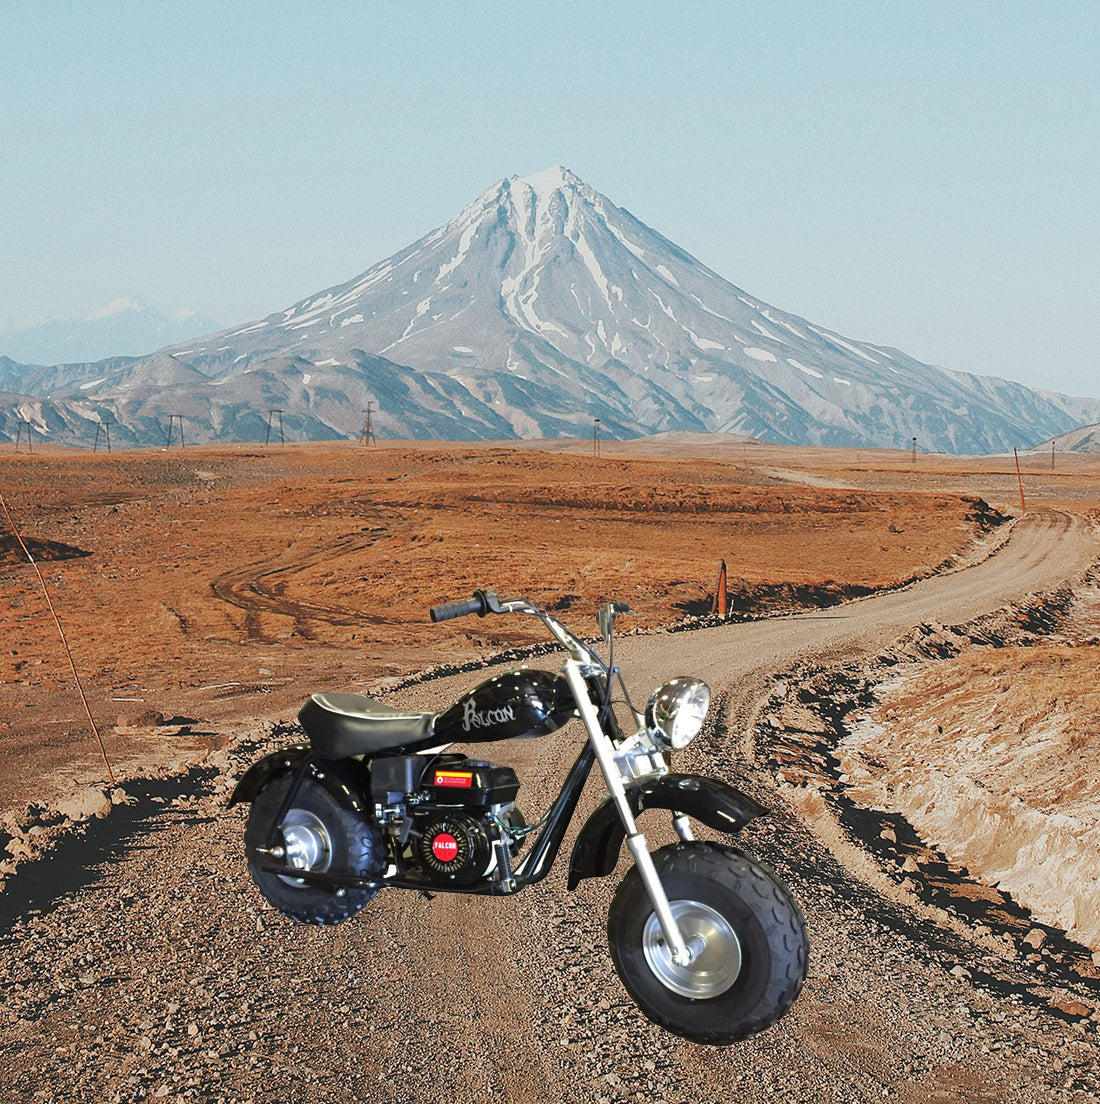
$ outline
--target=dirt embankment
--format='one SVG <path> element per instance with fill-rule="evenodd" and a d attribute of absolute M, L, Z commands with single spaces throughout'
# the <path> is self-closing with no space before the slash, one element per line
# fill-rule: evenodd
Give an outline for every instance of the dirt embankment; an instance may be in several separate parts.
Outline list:
<path fill-rule="evenodd" d="M 1089 947 L 1100 965 L 1100 691 L 1095 680 L 1100 639 L 1100 593 L 1095 584 L 1079 593 L 1065 618 L 1059 618 L 1055 633 L 1018 646 L 967 646 L 953 659 L 900 672 L 879 692 L 879 700 L 840 745 L 838 755 L 852 797 L 867 806 L 898 810 L 924 839 L 982 882 L 1011 896 L 1041 920 Z"/>
<path fill-rule="evenodd" d="M 1100 719 L 1091 677 L 1100 645 L 1100 593 L 1094 580 L 1078 589 L 1065 588 L 963 625 L 921 624 L 869 664 L 794 671 L 778 683 L 760 716 L 757 739 L 785 799 L 853 872 L 921 917 L 974 943 L 975 955 L 952 972 L 1075 1024 L 1100 1025 L 1100 957 L 1093 905 L 1100 854 L 1096 776 L 1100 767 Z"/>

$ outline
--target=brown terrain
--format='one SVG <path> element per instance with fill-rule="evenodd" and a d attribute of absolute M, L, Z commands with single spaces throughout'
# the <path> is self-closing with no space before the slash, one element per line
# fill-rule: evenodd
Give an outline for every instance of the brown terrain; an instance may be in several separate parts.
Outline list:
<path fill-rule="evenodd" d="M 0 514 L 0 905 L 2 1101 L 480 1101 L 490 1096 L 515 1101 L 1083 1101 L 1096 1099 L 1099 1019 L 1100 707 L 1094 686 L 1100 595 L 1090 569 L 1099 561 L 1100 458 L 1022 457 L 1024 512 L 1012 458 L 964 460 L 864 450 L 787 450 L 739 440 L 689 438 L 589 445 L 350 444 L 196 447 L 126 452 L 9 452 L 0 459 L 0 494 L 40 570 L 72 655 L 71 665 L 33 568 Z M 742 785 L 774 810 L 743 833 L 742 845 L 778 869 L 806 911 L 812 946 L 810 979 L 791 1013 L 769 1032 L 730 1049 L 701 1048 L 660 1032 L 632 1008 L 612 971 L 602 927 L 613 884 L 586 883 L 569 895 L 563 868 L 512 901 L 385 894 L 339 929 L 302 928 L 272 912 L 250 885 L 242 856 L 243 810 L 225 808 L 232 783 L 263 750 L 293 741 L 296 708 L 315 689 L 351 690 L 424 710 L 443 707 L 491 666 L 540 640 L 526 622 L 474 618 L 432 626 L 426 607 L 485 586 L 530 597 L 580 626 L 612 596 L 633 607 L 616 654 L 638 698 L 671 673 L 699 673 L 716 690 L 710 725 L 680 764 Z M 518 767 L 527 815 L 546 808 L 577 748 L 573 735 L 488 747 L 486 756 Z M 727 568 L 731 618 L 711 618 L 720 561 Z M 74 666 L 97 731 L 81 706 Z"/>

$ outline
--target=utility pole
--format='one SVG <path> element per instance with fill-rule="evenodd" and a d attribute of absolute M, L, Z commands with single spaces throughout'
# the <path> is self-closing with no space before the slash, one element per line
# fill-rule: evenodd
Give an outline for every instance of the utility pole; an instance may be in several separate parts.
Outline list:
<path fill-rule="evenodd" d="M 97 423 L 96 432 L 96 436 L 93 450 L 94 454 L 98 449 L 98 445 L 101 430 L 105 431 L 106 448 L 107 452 L 111 453 L 111 444 L 109 423 L 105 423 L 101 421 Z"/>
<path fill-rule="evenodd" d="M 15 451 L 19 452 L 23 429 L 26 428 L 27 444 L 27 450 L 29 454 L 33 452 L 30 422 L 25 419 L 17 423 L 17 438 Z"/>
<path fill-rule="evenodd" d="M 600 419 L 594 419 L 593 434 L 593 458 L 597 460 L 600 456 Z"/>
<path fill-rule="evenodd" d="M 712 605 L 711 616 L 716 615 L 724 619 L 728 616 L 727 578 L 726 562 L 721 560 L 716 586 L 715 597 Z"/>
<path fill-rule="evenodd" d="M 917 448 L 917 438 L 913 436 L 912 441 L 912 463 L 916 464 Z"/>
<path fill-rule="evenodd" d="M 374 404 L 373 400 L 368 400 L 368 404 L 364 411 L 364 425 L 360 437 L 361 444 L 367 446 L 376 441 L 375 435 L 373 429 L 373 412 Z"/>
<path fill-rule="evenodd" d="M 180 446 L 184 447 L 183 418 L 183 414 L 170 414 L 170 419 L 168 431 L 167 446 L 165 447 L 170 447 L 173 427 L 177 420 L 179 424 Z"/>
<path fill-rule="evenodd" d="M 279 426 L 280 444 L 285 444 L 285 439 L 283 429 L 283 422 L 282 418 L 283 410 L 275 408 L 268 411 L 268 417 L 267 434 L 265 438 L 265 445 L 269 443 L 271 432 L 272 415 L 278 414 L 279 422 Z"/>

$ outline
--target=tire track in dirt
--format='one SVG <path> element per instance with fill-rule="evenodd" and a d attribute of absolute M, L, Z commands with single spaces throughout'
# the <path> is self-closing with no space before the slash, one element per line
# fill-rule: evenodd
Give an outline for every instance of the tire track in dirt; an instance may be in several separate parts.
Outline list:
<path fill-rule="evenodd" d="M 245 627 L 250 639 L 267 640 L 262 624 L 262 615 L 277 615 L 294 619 L 296 632 L 307 638 L 311 637 L 310 621 L 320 621 L 340 626 L 352 626 L 384 623 L 384 618 L 367 614 L 360 609 L 326 604 L 288 597 L 287 593 L 295 575 L 318 565 L 335 556 L 342 556 L 367 549 L 377 542 L 378 533 L 373 531 L 367 537 L 357 534 L 326 542 L 315 542 L 304 538 L 294 541 L 285 552 L 272 559 L 238 567 L 224 573 L 210 584 L 215 596 L 245 612 Z"/>

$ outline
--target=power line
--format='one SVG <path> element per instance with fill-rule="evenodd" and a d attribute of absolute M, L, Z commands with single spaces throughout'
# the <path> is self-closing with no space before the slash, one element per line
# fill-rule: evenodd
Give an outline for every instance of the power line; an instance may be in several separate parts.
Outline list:
<path fill-rule="evenodd" d="M 28 549 L 15 525 L 1 491 L 0 494 L 0 506 L 16 539 L 34 570 L 46 601 L 47 606 L 60 636 L 84 710 L 98 745 L 107 773 L 110 784 L 115 785 L 115 779 L 102 738 L 93 718 L 74 660 L 58 616 L 55 610 L 44 579 L 36 561 Z"/>

